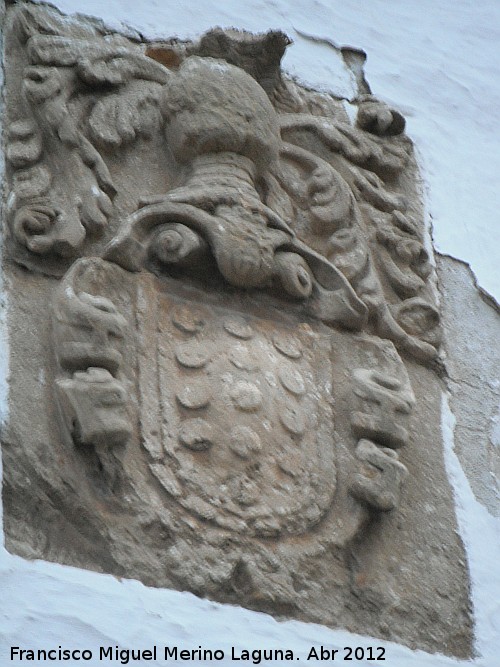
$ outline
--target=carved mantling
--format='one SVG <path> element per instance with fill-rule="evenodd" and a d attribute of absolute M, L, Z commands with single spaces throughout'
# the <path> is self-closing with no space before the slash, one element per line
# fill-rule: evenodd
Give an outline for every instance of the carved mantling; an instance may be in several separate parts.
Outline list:
<path fill-rule="evenodd" d="M 105 40 L 94 31 L 74 27 L 31 6 L 19 11 L 14 19 L 18 40 L 23 43 L 26 63 L 18 104 L 9 123 L 7 154 L 10 166 L 9 226 L 17 260 L 33 268 L 59 275 L 77 256 L 100 255 L 134 272 L 146 268 L 161 274 L 206 274 L 211 263 L 227 284 L 246 289 L 258 288 L 304 303 L 307 311 L 324 322 L 372 331 L 425 362 L 436 357 L 438 315 L 426 281 L 431 270 L 422 238 L 423 228 L 397 187 L 413 170 L 411 142 L 404 134 L 404 118 L 371 96 L 360 97 L 356 127 L 343 118 L 314 115 L 278 70 L 286 39 L 278 32 L 254 40 L 243 34 L 208 33 L 198 45 L 143 48 L 113 34 Z M 119 200 L 109 165 L 140 143 L 160 145 L 171 161 L 164 194 L 144 192 L 137 210 L 128 211 L 131 202 Z M 225 48 L 230 64 L 219 59 Z"/>

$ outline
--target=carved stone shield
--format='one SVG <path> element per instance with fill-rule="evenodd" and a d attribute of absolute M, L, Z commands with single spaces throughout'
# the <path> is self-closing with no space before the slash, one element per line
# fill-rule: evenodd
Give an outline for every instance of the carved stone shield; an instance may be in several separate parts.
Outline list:
<path fill-rule="evenodd" d="M 329 343 L 307 326 L 293 327 L 288 323 L 177 299 L 164 293 L 159 296 L 155 346 L 144 361 L 151 368 L 143 376 L 157 376 L 159 409 L 158 442 L 144 441 L 157 460 L 150 467 L 168 493 L 195 515 L 237 532 L 265 536 L 302 533 L 318 522 L 329 507 L 335 492 L 335 438 L 328 393 L 331 386 Z M 149 326 L 143 321 L 140 328 Z"/>

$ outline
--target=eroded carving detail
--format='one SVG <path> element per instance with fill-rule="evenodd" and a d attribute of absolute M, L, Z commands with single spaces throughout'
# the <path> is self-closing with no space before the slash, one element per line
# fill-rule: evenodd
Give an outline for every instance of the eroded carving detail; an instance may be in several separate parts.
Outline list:
<path fill-rule="evenodd" d="M 11 75 L 7 133 L 9 245 L 13 260 L 32 271 L 50 276 L 53 366 L 48 362 L 64 453 L 86 469 L 85 499 L 95 494 L 104 509 L 99 521 L 106 527 L 105 508 L 134 523 L 134 537 L 156 582 L 321 622 L 331 594 L 338 601 L 327 622 L 335 624 L 335 613 L 357 615 L 357 603 L 350 602 L 350 551 L 376 513 L 396 509 L 408 471 L 396 451 L 419 438 L 410 432 L 416 402 L 406 367 L 420 370 L 438 357 L 439 317 L 429 282 L 431 267 L 425 246 L 412 149 L 401 114 L 360 89 L 356 122 L 351 123 L 339 99 L 304 90 L 281 73 L 280 61 L 289 40 L 281 32 L 258 36 L 215 29 L 194 43 L 141 44 L 84 23 L 62 19 L 56 12 L 23 3 L 9 11 L 10 47 L 16 54 L 20 84 Z M 120 551 L 129 526 L 106 535 L 114 571 L 149 579 Z M 328 594 L 318 596 L 318 582 L 328 580 Z"/>
<path fill-rule="evenodd" d="M 400 490 L 401 484 L 408 474 L 407 468 L 397 460 L 397 453 L 390 449 L 377 447 L 373 442 L 363 439 L 359 443 L 356 449 L 356 457 L 364 464 L 361 471 L 354 475 L 351 484 L 351 493 L 375 509 L 383 511 L 390 511 L 399 505 Z"/>
<path fill-rule="evenodd" d="M 400 422 L 408 422 L 408 416 L 413 406 L 415 400 L 407 378 L 404 384 L 400 379 L 373 369 L 358 369 L 353 372 L 354 384 L 354 393 L 361 401 L 362 409 L 354 412 L 352 416 L 352 424 L 355 435 L 359 437 L 366 437 L 392 448 L 399 448 L 407 444 L 409 436 L 407 429 L 402 426 Z"/>
<path fill-rule="evenodd" d="M 398 376 L 371 369 L 356 369 L 353 373 L 353 391 L 360 404 L 359 409 L 353 411 L 351 421 L 353 432 L 360 440 L 356 448 L 356 456 L 363 464 L 361 471 L 353 475 L 351 482 L 351 493 L 375 509 L 385 511 L 393 509 L 398 505 L 401 484 L 408 474 L 406 467 L 398 461 L 398 454 L 394 450 L 408 444 L 409 436 L 407 428 L 409 415 L 415 402 L 415 398 L 410 386 L 408 377 L 402 364 Z"/>
<path fill-rule="evenodd" d="M 422 317 L 422 308 L 413 302 L 404 305 L 405 316 L 399 317 L 398 298 L 423 298 L 430 266 L 415 224 L 404 214 L 406 199 L 391 192 L 392 183 L 407 166 L 411 152 L 401 115 L 370 96 L 360 97 L 357 125 L 308 112 L 279 72 L 279 57 L 273 55 L 265 65 L 273 74 L 266 79 L 247 55 L 259 53 L 244 40 L 215 33 L 189 49 L 148 49 L 147 54 L 118 38 L 105 42 L 97 36 L 67 35 L 68 29 L 55 20 L 50 31 L 36 7 L 18 13 L 18 37 L 26 43 L 27 65 L 24 76 L 24 103 L 33 118 L 12 123 L 13 140 L 9 150 L 13 167 L 24 166 L 40 159 L 43 143 L 48 163 L 71 165 L 73 203 L 66 202 L 53 178 L 50 197 L 35 180 L 26 202 L 17 195 L 12 204 L 13 236 L 35 253 L 80 254 L 87 233 L 102 234 L 111 215 L 116 188 L 106 163 L 110 148 L 123 150 L 133 141 L 159 140 L 163 130 L 167 147 L 180 165 L 186 165 L 184 182 L 163 195 L 143 194 L 141 209 L 131 214 L 106 251 L 106 257 L 133 271 L 153 260 L 157 272 L 204 270 L 212 257 L 226 282 L 237 287 L 266 289 L 275 287 L 290 298 L 306 302 L 308 311 L 324 321 L 356 328 L 363 326 L 367 308 L 376 332 L 424 361 L 435 357 L 436 334 L 426 335 L 436 317 Z M 287 40 L 275 35 L 266 42 L 282 53 Z M 322 148 L 315 153 L 307 147 L 307 137 L 312 135 Z M 228 44 L 227 62 L 218 61 L 222 43 Z M 375 224 L 377 230 L 372 244 L 366 227 Z M 381 272 L 393 293 L 389 294 L 377 274 Z M 408 312 L 419 311 L 409 324 Z M 42 165 L 49 178 L 54 170 Z"/>
<path fill-rule="evenodd" d="M 165 489 L 176 488 L 175 498 L 184 506 L 201 516 L 235 532 L 269 536 L 284 533 L 300 533 L 317 523 L 330 506 L 335 492 L 335 448 L 332 431 L 324 426 L 332 422 L 326 393 L 321 394 L 315 367 L 329 365 L 328 353 L 310 352 L 307 359 L 287 359 L 276 351 L 267 329 L 272 325 L 275 335 L 286 340 L 287 331 L 268 321 L 234 315 L 214 308 L 201 314 L 198 306 L 193 309 L 162 297 L 158 317 L 161 326 L 157 336 L 159 382 L 165 422 L 168 426 L 161 439 L 166 452 L 162 464 L 154 463 L 153 470 L 162 484 L 167 475 L 175 478 Z M 179 313 L 184 322 L 204 321 L 202 329 L 194 332 L 191 327 L 178 330 Z M 314 347 L 314 335 L 305 335 L 303 345 Z"/>
<path fill-rule="evenodd" d="M 423 360 L 435 355 L 437 310 L 420 296 L 430 267 L 415 224 L 406 216 L 407 200 L 387 187 L 404 171 L 412 155 L 402 116 L 371 96 L 360 97 L 356 127 L 338 112 L 328 118 L 324 107 L 311 105 L 280 73 L 278 52 L 282 54 L 287 41 L 277 33 L 264 38 L 260 46 L 245 37 L 215 31 L 188 49 L 151 47 L 146 52 L 117 36 L 105 41 L 94 31 L 75 30 L 35 7 L 21 9 L 14 18 L 26 55 L 22 92 L 25 117 L 11 121 L 7 156 L 13 169 L 12 232 L 31 253 L 64 257 L 88 252 L 87 234 L 105 237 L 104 260 L 82 258 L 72 266 L 56 292 L 53 312 L 55 353 L 60 370 L 55 389 L 64 427 L 76 444 L 125 444 L 132 432 L 127 394 L 121 381 L 121 342 L 128 323 L 106 295 L 105 283 L 117 264 L 132 273 L 145 269 L 170 280 L 212 281 L 215 289 L 257 290 L 284 301 L 295 315 L 357 330 L 367 327 Z M 304 355 L 304 340 L 288 331 L 235 313 L 199 315 L 186 304 L 170 303 L 172 315 L 157 305 L 162 340 L 149 338 L 158 350 L 158 369 L 146 373 L 158 376 L 157 416 L 164 412 L 170 429 L 158 437 L 159 425 L 150 424 L 143 441 L 152 458 L 151 469 L 167 492 L 190 511 L 225 528 L 255 535 L 305 532 L 329 510 L 335 493 L 335 428 L 327 404 L 329 394 L 314 381 L 315 366 L 329 367 L 327 352 Z M 403 446 L 409 435 L 400 422 L 409 415 L 414 400 L 407 378 L 401 382 L 377 366 L 354 371 L 354 395 L 360 404 L 351 417 L 353 433 L 360 441 L 352 455 L 351 496 L 381 511 L 395 507 L 404 469 L 386 449 Z M 116 177 L 111 176 L 112 154 L 138 142 L 162 142 L 181 170 L 164 194 L 143 193 L 138 210 L 115 209 Z M 272 75 L 264 77 L 254 58 L 263 57 Z M 383 281 L 405 301 L 392 303 Z M 316 150 L 309 149 L 309 136 L 314 137 Z"/>
<path fill-rule="evenodd" d="M 96 287 L 100 291 L 108 273 L 117 269 L 97 259 L 82 259 L 75 263 L 57 289 L 53 307 L 53 322 L 54 346 L 61 375 L 56 381 L 56 397 L 61 413 L 63 430 L 76 444 L 109 446 L 126 443 L 131 435 L 131 427 L 127 409 L 127 393 L 119 378 L 123 356 L 120 348 L 127 322 L 110 299 L 95 293 Z"/>

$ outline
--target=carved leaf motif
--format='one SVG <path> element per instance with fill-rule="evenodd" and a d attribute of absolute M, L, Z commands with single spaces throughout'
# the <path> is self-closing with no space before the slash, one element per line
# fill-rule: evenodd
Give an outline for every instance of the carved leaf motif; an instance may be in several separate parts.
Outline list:
<path fill-rule="evenodd" d="M 131 85 L 118 93 L 108 95 L 97 102 L 92 111 L 89 118 L 89 125 L 91 137 L 95 142 L 107 146 L 116 147 L 134 141 L 138 135 L 151 136 L 160 128 L 161 117 L 158 105 L 159 86 L 153 87 L 140 82 L 137 86 Z"/>
<path fill-rule="evenodd" d="M 134 130 L 130 122 L 130 110 L 128 113 L 128 124 L 125 119 L 127 111 L 123 104 L 120 105 L 120 95 L 110 95 L 97 103 L 89 119 L 89 125 L 93 139 L 114 146 L 119 146 L 123 140 L 130 140 L 134 138 L 135 134 Z M 122 133 L 118 131 L 117 127 L 118 123 L 121 127 Z M 117 119 L 118 114 L 120 117 L 120 124 Z"/>
<path fill-rule="evenodd" d="M 34 5 L 26 5 L 18 12 L 16 19 L 19 34 L 23 43 L 31 37 L 39 34 L 44 35 L 58 35 L 63 34 L 68 25 L 63 16 L 53 13 L 47 13 L 44 6 L 38 7 Z M 87 28 L 81 24 L 80 27 L 80 32 L 88 32 L 89 36 L 93 34 L 92 28 Z"/>
<path fill-rule="evenodd" d="M 95 186 L 88 191 L 82 192 L 81 199 L 78 206 L 80 221 L 87 230 L 97 234 L 102 233 L 112 212 L 113 206 L 109 197 Z"/>
<path fill-rule="evenodd" d="M 80 78 L 88 84 L 93 86 L 116 85 L 124 84 L 134 78 L 161 83 L 166 83 L 170 75 L 168 70 L 159 63 L 140 52 L 127 47 L 103 44 L 101 40 L 92 39 L 76 39 L 58 35 L 36 34 L 28 40 L 28 55 L 32 64 L 47 65 L 62 67 L 75 67 Z"/>
<path fill-rule="evenodd" d="M 87 48 L 91 45 L 85 41 L 72 39 L 59 35 L 53 35 L 35 34 L 30 39 L 28 43 L 28 55 L 31 62 L 38 64 L 68 67 L 75 65 L 78 61 L 81 52 L 86 45 Z M 94 43 L 94 52 L 98 47 Z"/>
<path fill-rule="evenodd" d="M 357 125 L 364 130 L 373 134 L 381 136 L 392 136 L 400 134 L 404 131 L 406 122 L 402 114 L 373 97 L 368 95 L 361 101 L 358 112 L 357 119 Z"/>
<path fill-rule="evenodd" d="M 331 234 L 341 227 L 348 226 L 350 219 L 352 200 L 351 190 L 348 185 L 338 172 L 329 164 L 311 152 L 287 142 L 283 142 L 280 153 L 281 163 L 275 174 L 281 186 L 299 205 L 308 215 L 313 232 L 318 235 Z"/>
<path fill-rule="evenodd" d="M 37 254 L 43 254 L 51 250 L 53 242 L 48 236 L 50 230 L 57 219 L 58 213 L 48 200 L 41 198 L 21 207 L 15 213 L 13 225 L 13 230 L 16 237 L 20 241 L 33 252 Z"/>
<path fill-rule="evenodd" d="M 231 284 L 244 287 L 258 287 L 266 285 L 272 277 L 274 266 L 274 253 L 277 246 L 288 238 L 279 230 L 270 229 L 266 227 L 264 218 L 258 214 L 249 213 L 241 206 L 230 207 L 220 206 L 217 210 L 217 219 L 224 230 L 224 239 L 219 235 L 213 249 L 220 271 Z"/>
<path fill-rule="evenodd" d="M 354 192 L 357 194 L 360 201 L 367 201 L 380 211 L 391 212 L 399 210 L 406 210 L 407 204 L 403 196 L 390 193 L 385 187 L 383 181 L 374 173 L 367 170 L 360 169 L 354 173 Z"/>
<path fill-rule="evenodd" d="M 313 287 L 313 280 L 311 274 L 312 273 L 304 258 L 296 253 L 284 252 L 277 252 L 275 259 L 277 270 L 277 274 L 286 293 L 294 298 L 305 299 L 311 295 Z"/>
<path fill-rule="evenodd" d="M 410 145 L 404 135 L 399 137 L 395 143 L 382 140 L 377 136 L 351 126 L 347 123 L 334 121 L 328 118 L 302 114 L 282 114 L 280 118 L 281 132 L 283 139 L 295 143 L 290 134 L 299 130 L 313 133 L 329 149 L 342 155 L 354 164 L 364 167 L 376 172 L 400 172 L 407 164 L 410 154 Z"/>
<path fill-rule="evenodd" d="M 16 204 L 20 202 L 25 202 L 45 195 L 49 189 L 51 182 L 51 174 L 45 166 L 39 164 L 28 168 L 17 171 L 14 175 L 13 180 L 13 198 L 12 205 L 7 208 L 14 209 Z"/>
<path fill-rule="evenodd" d="M 358 277 L 359 279 L 366 268 L 369 261 L 369 254 L 367 246 L 361 242 L 359 235 L 359 231 L 354 229 L 341 229 L 331 236 L 328 242 L 328 246 L 327 257 L 346 277 L 353 285 Z"/>
<path fill-rule="evenodd" d="M 79 75 L 87 84 L 96 86 L 124 84 L 133 79 L 138 79 L 165 84 L 170 79 L 170 73 L 168 69 L 159 63 L 141 53 L 137 53 L 127 49 L 123 48 L 103 51 L 94 58 L 83 59 L 79 61 L 77 69 Z"/>
<path fill-rule="evenodd" d="M 399 506 L 400 490 L 402 483 L 408 475 L 408 469 L 398 461 L 396 452 L 384 447 L 377 447 L 371 440 L 363 439 L 359 442 L 356 452 L 356 456 L 361 463 L 360 471 L 354 474 L 350 481 L 351 486 L 350 491 L 352 495 L 376 510 L 387 512 Z"/>
<path fill-rule="evenodd" d="M 441 333 L 439 329 L 440 320 L 439 311 L 431 304 L 424 299 L 419 297 L 416 297 L 407 299 L 401 303 L 393 306 L 394 316 L 399 325 L 407 332 L 411 335 L 420 338 L 424 341 L 436 345 L 440 342 Z"/>
<path fill-rule="evenodd" d="M 177 66 L 170 69 L 172 52 L 140 46 L 113 34 L 104 38 L 97 30 L 72 30 L 61 21 L 44 19 L 44 13 L 29 9 L 21 13 L 19 29 L 29 63 L 24 72 L 23 92 L 42 135 L 30 137 L 24 125 L 14 127 L 8 154 L 14 169 L 50 168 L 48 193 L 31 187 L 28 202 L 16 191 L 16 206 L 27 205 L 33 197 L 46 196 L 48 202 L 56 201 L 61 214 L 50 216 L 50 206 L 20 211 L 13 235 L 33 252 L 69 255 L 81 250 L 87 235 L 108 234 L 117 228 L 107 222 L 120 206 L 111 174 L 116 168 L 111 153 L 140 139 L 159 137 L 164 122 L 168 150 L 182 163 L 189 164 L 188 181 L 176 183 L 174 190 L 149 200 L 149 204 L 169 201 L 161 216 L 157 210 L 131 217 L 110 246 L 108 257 L 135 271 L 147 261 L 158 271 L 174 266 L 173 274 L 185 269 L 200 276 L 198 260 L 207 257 L 211 268 L 214 260 L 225 281 L 236 287 L 280 290 L 297 299 L 311 299 L 311 312 L 325 321 L 361 326 L 370 311 L 369 327 L 421 358 L 433 358 L 435 336 L 423 330 L 431 326 L 432 310 L 407 306 L 400 313 L 394 301 L 424 297 L 430 267 L 420 233 L 403 213 L 409 208 L 399 180 L 413 154 L 410 140 L 404 135 L 405 121 L 399 113 L 370 95 L 357 97 L 358 117 L 354 127 L 345 113 L 339 115 L 332 101 L 315 110 L 308 93 L 286 104 L 286 85 L 279 72 L 279 61 L 287 42 L 285 35 L 267 35 L 277 50 L 259 52 L 254 43 L 215 30 L 196 47 L 173 48 Z M 266 84 L 268 66 L 274 73 Z"/>

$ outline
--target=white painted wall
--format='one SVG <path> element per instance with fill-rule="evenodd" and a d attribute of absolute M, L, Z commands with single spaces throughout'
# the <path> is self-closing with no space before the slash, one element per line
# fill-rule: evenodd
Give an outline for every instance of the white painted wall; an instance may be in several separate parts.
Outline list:
<path fill-rule="evenodd" d="M 500 299 L 500 260 L 499 189 L 496 182 L 500 171 L 500 154 L 496 123 L 500 106 L 499 70 L 500 3 L 495 0 L 470 1 L 466 0 L 371 0 L 369 4 L 354 0 L 245 0 L 203 0 L 198 3 L 180 0 L 57 0 L 54 4 L 69 13 L 77 11 L 98 16 L 118 28 L 125 22 L 149 37 L 171 36 L 192 37 L 215 25 L 240 27 L 255 31 L 282 28 L 296 41 L 286 57 L 285 67 L 305 82 L 351 96 L 353 85 L 334 48 L 297 34 L 328 38 L 338 44 L 362 47 L 368 54 L 367 77 L 375 94 L 399 107 L 408 119 L 408 131 L 419 149 L 437 249 L 470 262 L 481 286 Z M 7 553 L 0 542 L 0 667 L 17 664 L 105 665 L 119 662 L 10 663 L 9 646 L 44 648 L 61 646 L 96 651 L 100 645 L 141 648 L 170 646 L 222 648 L 229 658 L 216 664 L 232 665 L 230 648 L 292 648 L 301 659 L 297 664 L 315 664 L 304 661 L 311 646 L 386 646 L 386 661 L 347 663 L 362 665 L 384 664 L 388 667 L 434 667 L 457 666 L 498 667 L 500 663 L 500 521 L 492 517 L 475 499 L 453 449 L 453 417 L 443 397 L 443 424 L 448 472 L 456 494 L 458 520 L 469 558 L 476 623 L 476 659 L 467 663 L 413 651 L 399 646 L 299 622 L 279 623 L 265 615 L 200 600 L 188 594 L 147 588 L 138 583 L 42 562 L 28 562 Z M 4 343 L 0 348 L 1 418 L 6 419 L 7 339 L 4 331 Z M 162 661 L 131 664 L 169 665 Z"/>

